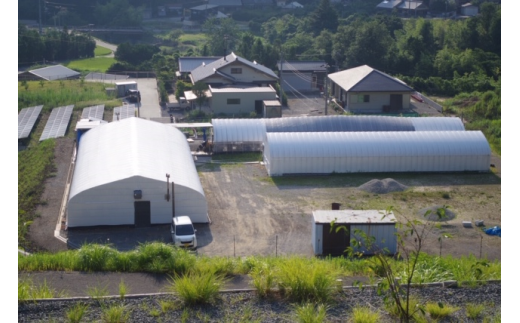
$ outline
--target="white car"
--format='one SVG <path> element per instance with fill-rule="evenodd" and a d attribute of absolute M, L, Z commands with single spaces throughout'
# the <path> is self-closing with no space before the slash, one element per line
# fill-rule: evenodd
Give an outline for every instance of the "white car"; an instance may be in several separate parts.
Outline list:
<path fill-rule="evenodd" d="M 173 242 L 176 246 L 188 248 L 192 249 L 196 249 L 197 247 L 196 231 L 193 226 L 193 225 L 189 216 L 179 216 L 173 218 L 171 226 L 171 233 Z"/>

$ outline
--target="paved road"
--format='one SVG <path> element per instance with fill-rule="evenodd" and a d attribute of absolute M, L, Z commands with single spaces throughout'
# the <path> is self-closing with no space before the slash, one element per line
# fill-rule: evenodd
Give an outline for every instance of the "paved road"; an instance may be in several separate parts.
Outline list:
<path fill-rule="evenodd" d="M 108 43 L 96 38 L 93 39 L 95 40 L 97 45 L 103 47 L 107 48 L 111 50 L 112 50 L 112 54 L 105 56 L 102 57 L 114 57 L 114 54 L 117 49 L 117 45 L 112 44 Z"/>

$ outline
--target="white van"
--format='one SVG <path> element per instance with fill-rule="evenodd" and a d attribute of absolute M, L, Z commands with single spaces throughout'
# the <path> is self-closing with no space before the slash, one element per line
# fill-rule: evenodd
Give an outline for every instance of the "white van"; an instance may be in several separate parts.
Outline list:
<path fill-rule="evenodd" d="M 192 249 L 196 249 L 197 247 L 196 231 L 193 226 L 193 225 L 189 216 L 179 216 L 173 218 L 171 226 L 171 233 L 173 242 L 176 246 L 188 248 Z"/>

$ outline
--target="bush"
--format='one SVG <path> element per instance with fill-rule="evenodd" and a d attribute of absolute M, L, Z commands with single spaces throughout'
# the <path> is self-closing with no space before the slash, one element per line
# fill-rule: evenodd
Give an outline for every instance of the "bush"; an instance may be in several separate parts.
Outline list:
<path fill-rule="evenodd" d="M 185 304 L 189 306 L 199 304 L 207 304 L 216 299 L 219 294 L 219 290 L 224 283 L 224 277 L 210 273 L 191 273 L 184 276 L 176 276 L 171 285 L 171 290 L 181 298 Z"/>

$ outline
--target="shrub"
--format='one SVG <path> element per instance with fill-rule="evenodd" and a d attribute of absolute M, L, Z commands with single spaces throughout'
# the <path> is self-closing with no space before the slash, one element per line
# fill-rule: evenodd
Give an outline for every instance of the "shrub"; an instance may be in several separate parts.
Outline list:
<path fill-rule="evenodd" d="M 260 297 L 264 297 L 268 296 L 271 292 L 276 283 L 275 280 L 275 272 L 273 268 L 264 262 L 263 264 L 252 269 L 250 273 L 252 280 L 252 284 Z"/>
<path fill-rule="evenodd" d="M 79 250 L 77 254 L 77 266 L 80 270 L 89 271 L 100 271 L 107 270 L 109 262 L 113 261 L 117 256 L 118 252 L 114 249 L 106 245 L 94 244 L 84 244 Z"/>
<path fill-rule="evenodd" d="M 426 306 L 426 310 L 432 318 L 436 320 L 438 319 L 442 319 L 450 315 L 458 310 L 459 309 L 454 307 L 438 302 L 440 303 L 427 303 Z"/>
<path fill-rule="evenodd" d="M 370 308 L 366 307 L 356 307 L 353 309 L 352 318 L 352 322 L 355 323 L 375 323 L 379 322 L 381 318 L 379 313 L 377 312 L 372 311 Z"/>
<path fill-rule="evenodd" d="M 217 297 L 220 289 L 224 282 L 224 277 L 208 273 L 191 273 L 184 276 L 176 276 L 171 285 L 171 290 L 179 296 L 186 305 L 205 304 L 209 303 Z"/>
<path fill-rule="evenodd" d="M 88 308 L 88 306 L 89 305 L 79 302 L 75 304 L 71 308 L 66 311 L 66 317 L 68 322 L 73 323 L 80 323 L 84 315 Z"/>
<path fill-rule="evenodd" d="M 477 304 L 470 303 L 466 304 L 466 316 L 469 318 L 474 320 L 480 317 L 485 308 L 486 307 L 482 304 Z"/>
<path fill-rule="evenodd" d="M 317 305 L 310 303 L 305 303 L 307 304 L 297 305 L 295 309 L 295 321 L 302 323 L 319 323 L 325 321 L 327 308 L 322 304 Z"/>
<path fill-rule="evenodd" d="M 102 316 L 102 321 L 108 323 L 123 323 L 128 321 L 130 317 L 130 312 L 128 308 L 124 305 L 120 304 L 122 305 L 113 305 L 103 309 Z"/>

